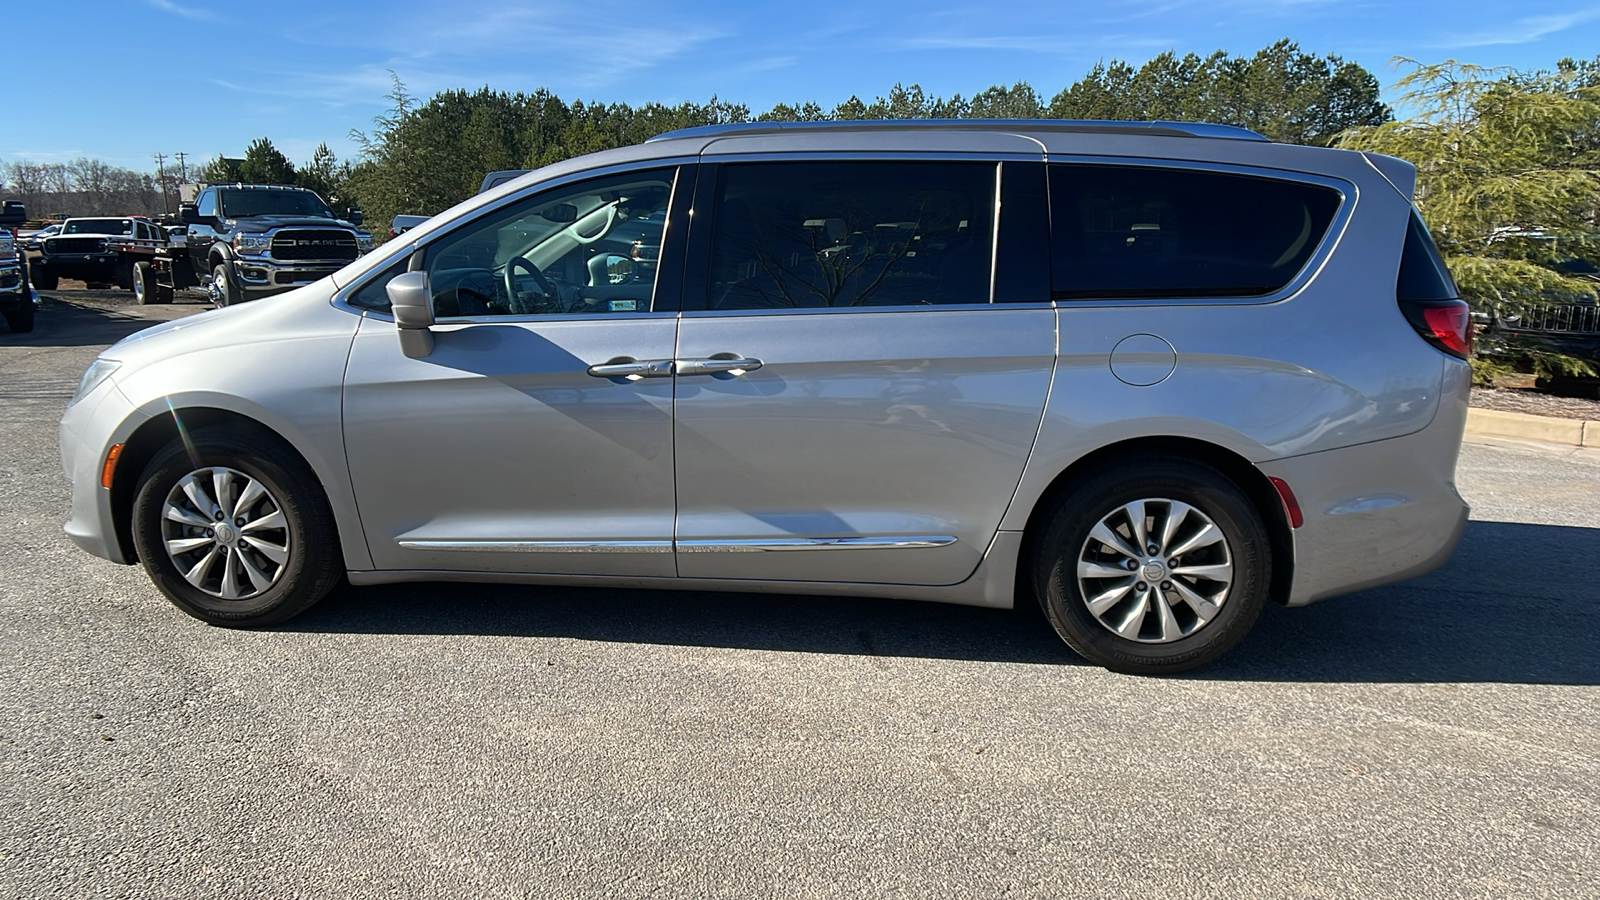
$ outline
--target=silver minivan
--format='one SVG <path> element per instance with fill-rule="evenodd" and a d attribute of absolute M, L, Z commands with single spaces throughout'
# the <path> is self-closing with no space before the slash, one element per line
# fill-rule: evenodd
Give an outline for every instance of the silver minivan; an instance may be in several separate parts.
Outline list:
<path fill-rule="evenodd" d="M 1240 641 L 1268 601 L 1294 606 L 1419 575 L 1442 565 L 1458 543 L 1468 510 L 1452 484 L 1468 400 L 1471 323 L 1413 203 L 1414 168 L 1375 154 L 1276 144 L 1240 128 L 1187 124 L 1034 120 L 713 125 L 547 166 L 464 202 L 322 281 L 264 302 L 206 313 L 145 330 L 107 350 L 87 372 L 61 424 L 62 460 L 75 488 L 68 534 L 88 552 L 123 564 L 138 561 L 177 607 L 212 624 L 261 627 L 304 612 L 345 576 L 356 586 L 405 581 L 479 581 L 896 597 L 996 607 L 1035 597 L 1062 638 L 1086 659 L 1119 671 L 1166 674 L 1205 664 Z"/>

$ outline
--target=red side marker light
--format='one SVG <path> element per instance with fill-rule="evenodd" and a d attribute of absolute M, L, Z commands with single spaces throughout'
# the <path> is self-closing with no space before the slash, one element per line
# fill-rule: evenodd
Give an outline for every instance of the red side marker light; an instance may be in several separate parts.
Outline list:
<path fill-rule="evenodd" d="M 1269 476 L 1269 480 L 1278 493 L 1292 528 L 1300 528 L 1303 524 L 1303 514 L 1296 498 L 1287 482 L 1279 478 Z"/>

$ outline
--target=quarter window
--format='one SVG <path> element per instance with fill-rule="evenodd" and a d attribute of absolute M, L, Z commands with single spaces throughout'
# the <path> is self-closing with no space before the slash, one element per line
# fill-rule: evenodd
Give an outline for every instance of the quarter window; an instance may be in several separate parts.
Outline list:
<path fill-rule="evenodd" d="M 1300 182 L 1180 168 L 1060 164 L 1050 166 L 1050 197 L 1052 222 L 1053 296 L 1058 299 L 1252 297 L 1267 295 L 1286 286 L 1307 263 L 1326 233 L 1342 198 L 1335 189 Z"/>
<path fill-rule="evenodd" d="M 996 168 L 993 163 L 889 162 L 728 163 L 722 166 L 715 200 L 708 307 L 712 309 L 826 308 L 989 303 Z"/>

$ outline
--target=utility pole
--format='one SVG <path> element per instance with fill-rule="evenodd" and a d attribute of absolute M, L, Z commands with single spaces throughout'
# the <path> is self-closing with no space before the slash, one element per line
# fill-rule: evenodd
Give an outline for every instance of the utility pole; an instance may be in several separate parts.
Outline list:
<path fill-rule="evenodd" d="M 171 210 L 170 207 L 168 187 L 164 168 L 165 154 L 159 153 L 153 155 L 158 164 L 158 182 L 160 183 L 163 196 L 163 214 L 170 214 Z"/>
<path fill-rule="evenodd" d="M 181 183 L 188 183 L 185 161 L 186 155 L 183 151 L 179 151 L 174 154 L 180 165 L 180 177 Z"/>

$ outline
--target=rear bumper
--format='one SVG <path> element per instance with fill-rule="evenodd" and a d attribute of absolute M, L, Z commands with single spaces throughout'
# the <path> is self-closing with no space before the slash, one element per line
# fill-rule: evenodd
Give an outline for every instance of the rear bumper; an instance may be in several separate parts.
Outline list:
<path fill-rule="evenodd" d="M 1412 435 L 1261 464 L 1264 473 L 1284 479 L 1293 489 L 1304 515 L 1304 526 L 1294 530 L 1294 575 L 1287 605 L 1294 606 L 1417 577 L 1439 568 L 1449 560 L 1460 541 L 1470 511 L 1453 482 L 1465 421 L 1471 369 L 1452 360 L 1445 364 L 1444 387 L 1435 419 L 1428 427 Z"/>

